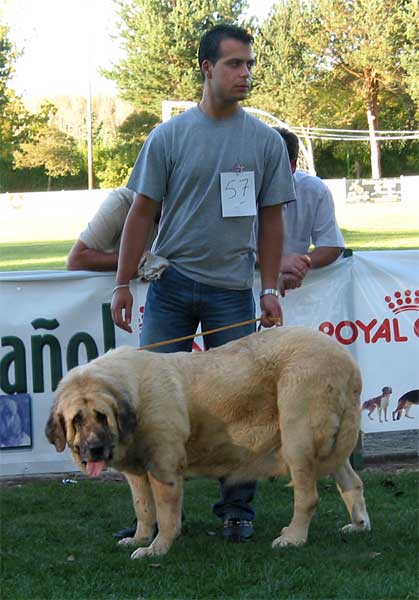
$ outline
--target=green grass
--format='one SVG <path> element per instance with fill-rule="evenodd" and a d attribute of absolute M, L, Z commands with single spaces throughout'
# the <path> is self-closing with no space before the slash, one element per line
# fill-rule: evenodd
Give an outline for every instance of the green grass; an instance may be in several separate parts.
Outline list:
<path fill-rule="evenodd" d="M 381 250 L 394 250 L 419 249 L 419 230 L 413 230 L 383 231 L 378 229 L 362 230 L 356 230 L 342 229 L 342 233 L 344 237 L 346 246 L 354 251 Z"/>
<path fill-rule="evenodd" d="M 416 599 L 418 588 L 418 507 L 417 496 L 418 472 L 389 473 L 372 472 L 363 474 L 369 511 L 373 527 L 373 532 L 355 535 L 342 535 L 338 529 L 348 522 L 346 511 L 331 480 L 323 480 L 319 485 L 321 502 L 310 529 L 309 542 L 304 547 L 272 550 L 270 544 L 290 518 L 292 509 L 292 489 L 284 486 L 284 480 L 261 483 L 255 504 L 258 512 L 254 541 L 238 545 L 225 542 L 219 537 L 209 537 L 206 532 L 218 528 L 217 519 L 212 516 L 210 506 L 218 497 L 218 483 L 204 481 L 192 481 L 185 484 L 185 502 L 186 518 L 183 533 L 166 556 L 133 561 L 129 559 L 129 550 L 118 547 L 111 533 L 130 522 L 133 513 L 128 485 L 120 483 L 80 480 L 77 485 L 63 485 L 60 481 L 29 483 L 3 489 L 1 510 L 2 600 L 93 600 L 240 599 L 278 599 L 282 600 L 327 599 L 361 600 Z"/>
<path fill-rule="evenodd" d="M 66 258 L 75 240 L 68 240 L 66 241 L 24 242 L 16 243 L 4 243 L 0 244 L 0 271 L 39 270 L 48 270 L 65 269 Z"/>
<path fill-rule="evenodd" d="M 0 244 L 0 271 L 39 270 L 64 270 L 67 255 L 75 240 L 62 241 L 34 242 Z M 384 250 L 415 249 L 419 248 L 419 232 L 415 230 L 384 231 L 375 229 L 362 229 L 358 230 L 342 229 L 346 245 L 354 251 L 369 250 Z"/>

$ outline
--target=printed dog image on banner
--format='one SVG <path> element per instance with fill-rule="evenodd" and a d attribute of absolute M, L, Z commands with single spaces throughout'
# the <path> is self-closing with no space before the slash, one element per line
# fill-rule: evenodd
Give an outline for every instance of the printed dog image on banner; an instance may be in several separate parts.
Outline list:
<path fill-rule="evenodd" d="M 388 421 L 388 409 L 390 402 L 390 397 L 392 392 L 392 388 L 388 386 L 382 387 L 382 392 L 380 395 L 365 401 L 362 405 L 362 409 L 368 411 L 368 418 L 374 421 L 372 415 L 376 409 L 379 416 L 379 422 L 382 423 L 383 421 L 382 416 L 384 416 L 384 421 Z"/>
<path fill-rule="evenodd" d="M 392 416 L 393 420 L 398 420 L 402 418 L 404 412 L 404 417 L 411 419 L 416 418 L 409 414 L 410 408 L 414 405 L 419 406 L 419 391 L 417 388 L 416 390 L 412 390 L 402 395 L 398 400 L 396 409 L 393 411 Z"/>
<path fill-rule="evenodd" d="M 11 395 L 0 395 L 0 449 L 30 448 L 32 445 L 31 430 L 32 432 L 31 419 L 31 397 L 27 394 L 15 394 Z"/>

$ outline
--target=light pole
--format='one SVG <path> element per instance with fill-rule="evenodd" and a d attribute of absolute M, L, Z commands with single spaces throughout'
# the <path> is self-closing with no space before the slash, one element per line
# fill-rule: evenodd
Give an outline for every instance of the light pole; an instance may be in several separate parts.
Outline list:
<path fill-rule="evenodd" d="M 87 107 L 87 113 L 86 117 L 87 129 L 87 151 L 88 185 L 88 189 L 91 190 L 94 188 L 93 161 L 92 136 L 92 104 L 91 89 L 90 72 L 89 68 L 88 81 L 88 88 L 86 101 Z"/>

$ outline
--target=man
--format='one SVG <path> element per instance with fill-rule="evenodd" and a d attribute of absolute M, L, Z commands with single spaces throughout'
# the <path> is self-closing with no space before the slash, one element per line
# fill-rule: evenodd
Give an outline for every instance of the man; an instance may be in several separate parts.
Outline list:
<path fill-rule="evenodd" d="M 72 248 L 67 259 L 67 270 L 116 271 L 118 263 L 118 256 L 123 227 L 128 213 L 135 198 L 136 194 L 124 186 L 116 189 L 109 193 L 88 225 L 81 233 Z M 153 229 L 146 245 L 147 250 L 151 245 L 155 232 L 155 226 Z"/>
<path fill-rule="evenodd" d="M 333 199 L 329 189 L 320 179 L 304 172 L 296 170 L 299 147 L 298 137 L 290 131 L 284 128 L 274 127 L 286 142 L 292 171 L 294 175 L 294 183 L 296 194 L 296 202 L 285 205 L 283 214 L 285 235 L 281 271 L 282 275 L 280 281 L 281 293 L 283 297 L 286 289 L 293 289 L 301 286 L 303 280 L 310 268 L 318 268 L 328 265 L 338 258 L 344 247 L 344 240 L 336 221 Z M 314 244 L 314 250 L 309 250 L 310 244 Z"/>
<path fill-rule="evenodd" d="M 137 194 L 125 224 L 111 309 L 115 325 L 131 332 L 132 297 L 129 288 L 131 274 L 143 250 L 153 218 L 161 205 L 161 217 L 153 251 L 171 263 L 159 280 L 152 282 L 148 290 L 140 345 L 167 340 L 195 333 L 200 322 L 203 331 L 252 319 L 255 314 L 252 288 L 256 246 L 255 227 L 258 218 L 258 246 L 262 285 L 261 300 L 262 324 L 268 327 L 282 318 L 277 286 L 282 248 L 282 203 L 294 200 L 292 176 L 284 142 L 278 143 L 278 134 L 241 108 L 239 104 L 249 93 L 254 56 L 252 49 L 253 38 L 242 28 L 220 24 L 205 34 L 201 40 L 198 59 L 204 82 L 201 103 L 154 129 L 139 154 L 128 184 Z M 227 486 L 222 483 L 222 498 L 214 507 L 214 513 L 224 521 L 223 536 L 234 541 L 241 541 L 252 536 L 254 512 L 250 504 L 255 492 L 255 482 Z M 252 323 L 204 337 L 206 348 L 215 347 L 253 332 L 255 328 Z M 161 346 L 158 351 L 191 351 L 192 340 Z"/>

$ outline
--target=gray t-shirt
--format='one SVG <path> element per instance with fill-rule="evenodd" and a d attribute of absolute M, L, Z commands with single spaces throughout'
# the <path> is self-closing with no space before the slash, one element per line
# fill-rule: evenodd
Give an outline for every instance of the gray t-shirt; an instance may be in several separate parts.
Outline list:
<path fill-rule="evenodd" d="M 256 203 L 258 208 L 288 202 L 296 198 L 287 150 L 281 136 L 261 121 L 240 108 L 232 117 L 221 120 L 209 118 L 197 106 L 162 124 L 152 131 L 138 157 L 128 183 L 128 188 L 163 203 L 158 235 L 153 246 L 153 251 L 169 260 L 176 269 L 186 276 L 201 283 L 229 289 L 246 289 L 252 286 L 256 250 L 255 227 L 257 216 L 222 217 L 220 173 L 241 171 L 254 173 Z"/>

